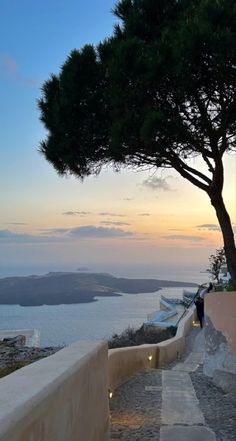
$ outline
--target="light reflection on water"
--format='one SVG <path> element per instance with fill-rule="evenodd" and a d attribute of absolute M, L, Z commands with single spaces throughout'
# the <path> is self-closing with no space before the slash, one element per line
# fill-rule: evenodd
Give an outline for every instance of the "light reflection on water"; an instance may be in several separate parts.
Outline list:
<path fill-rule="evenodd" d="M 113 333 L 119 333 L 129 326 L 138 327 L 147 319 L 147 315 L 153 311 L 159 309 L 159 301 L 161 293 L 166 296 L 175 297 L 182 297 L 183 288 L 164 288 L 161 290 L 153 293 L 131 294 L 126 294 L 116 297 L 99 297 L 96 302 L 79 304 L 50 306 L 46 305 L 35 307 L 22 307 L 18 305 L 0 305 L 0 329 L 30 329 L 34 328 L 39 330 L 41 335 L 40 342 L 40 346 L 59 345 L 66 345 L 78 340 L 108 339 Z M 188 290 L 194 290 L 192 287 Z"/>

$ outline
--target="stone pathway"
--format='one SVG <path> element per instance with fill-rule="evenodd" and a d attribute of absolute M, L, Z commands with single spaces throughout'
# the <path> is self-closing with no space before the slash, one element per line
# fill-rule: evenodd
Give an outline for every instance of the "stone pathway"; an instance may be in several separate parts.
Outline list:
<path fill-rule="evenodd" d="M 161 370 L 151 369 L 140 372 L 135 375 L 127 382 L 119 387 L 115 392 L 114 398 L 110 400 L 111 418 L 111 440 L 130 441 L 139 441 L 159 440 L 159 430 L 161 422 L 161 403 L 162 375 Z"/>
<path fill-rule="evenodd" d="M 162 373 L 162 408 L 161 419 L 162 425 L 166 425 L 170 426 L 175 425 L 204 425 L 205 421 L 202 413 L 200 410 L 198 400 L 195 391 L 188 373 L 164 370 Z"/>
<path fill-rule="evenodd" d="M 188 339 L 186 352 L 182 358 L 168 366 L 168 369 L 161 370 L 150 369 L 138 373 L 115 391 L 114 398 L 110 401 L 111 417 L 111 441 L 118 439 L 122 441 L 236 441 L 236 398 L 225 394 L 220 389 L 216 388 L 202 372 L 203 350 L 203 333 L 198 329 L 194 329 Z"/>

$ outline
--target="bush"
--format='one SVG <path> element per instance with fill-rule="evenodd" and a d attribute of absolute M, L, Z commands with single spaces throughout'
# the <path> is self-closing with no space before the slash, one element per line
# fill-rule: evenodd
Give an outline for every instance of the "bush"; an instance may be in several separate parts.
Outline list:
<path fill-rule="evenodd" d="M 216 286 L 215 284 L 215 289 L 214 290 L 215 292 L 219 292 L 224 291 L 225 287 L 225 286 L 221 284 L 217 284 Z"/>
<path fill-rule="evenodd" d="M 226 286 L 226 290 L 229 291 L 234 291 L 235 289 L 233 286 L 233 284 L 232 279 L 230 279 L 227 284 Z"/>
<path fill-rule="evenodd" d="M 138 329 L 134 329 L 136 328 L 129 327 L 120 334 L 114 334 L 108 342 L 109 349 L 116 348 L 141 345 L 144 344 L 155 344 L 173 337 L 176 333 L 177 328 L 173 326 L 168 328 L 163 329 L 159 328 L 149 327 L 143 325 Z"/>

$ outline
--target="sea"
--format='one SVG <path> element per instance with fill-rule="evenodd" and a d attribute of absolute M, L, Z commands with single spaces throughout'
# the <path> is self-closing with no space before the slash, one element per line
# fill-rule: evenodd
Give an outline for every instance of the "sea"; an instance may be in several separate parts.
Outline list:
<path fill-rule="evenodd" d="M 0 305 L 0 330 L 15 329 L 36 329 L 40 335 L 40 347 L 55 346 L 65 346 L 79 340 L 95 340 L 108 339 L 114 334 L 120 333 L 128 327 L 139 328 L 147 319 L 147 315 L 159 309 L 159 302 L 161 294 L 167 297 L 182 297 L 183 288 L 165 288 L 158 291 L 150 293 L 129 294 L 125 293 L 120 296 L 114 297 L 97 297 L 95 302 L 66 305 L 65 304 L 57 305 L 29 306 L 25 307 L 17 305 Z M 181 271 L 169 270 L 169 274 L 160 270 L 140 271 L 128 271 L 124 268 L 113 272 L 107 271 L 116 276 L 122 277 L 139 278 L 152 278 L 187 282 L 204 283 L 209 281 L 208 274 L 202 272 L 197 269 L 186 269 Z M 5 271 L 1 277 L 6 277 L 16 275 L 46 274 L 45 268 L 32 269 L 28 268 L 23 271 L 18 269 L 12 275 L 13 269 L 9 272 Z M 184 288 L 194 292 L 198 288 L 190 287 Z M 58 269 L 58 270 L 69 271 L 69 268 L 58 268 Z M 56 268 L 47 268 L 50 270 L 56 271 Z M 75 270 L 70 267 L 70 271 Z"/>

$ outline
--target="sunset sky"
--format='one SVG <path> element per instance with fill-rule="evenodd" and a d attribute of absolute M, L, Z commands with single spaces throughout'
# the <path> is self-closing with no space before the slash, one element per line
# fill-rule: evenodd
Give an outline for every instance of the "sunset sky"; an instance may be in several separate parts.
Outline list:
<path fill-rule="evenodd" d="M 203 269 L 207 267 L 209 255 L 223 244 L 215 214 L 205 193 L 194 187 L 171 170 L 160 170 L 156 173 L 124 171 L 118 174 L 107 168 L 97 177 L 90 177 L 82 183 L 73 177 L 60 178 L 55 171 L 38 152 L 39 142 L 47 135 L 40 122 L 37 104 L 42 84 L 52 73 L 57 73 L 71 50 L 82 46 L 86 43 L 96 44 L 112 33 L 115 20 L 111 10 L 115 2 L 110 0 L 2 0 L 0 24 L 0 121 L 1 145 L 0 180 L 1 187 L 0 198 L 1 215 L 0 220 L 0 276 L 7 275 L 12 267 L 12 272 L 20 268 L 38 268 L 43 266 L 54 269 L 64 267 L 74 269 L 84 265 L 94 270 L 106 270 L 112 265 L 154 267 L 175 266 L 190 267 L 195 265 Z M 236 225 L 236 157 L 232 155 L 225 158 L 225 184 L 224 197 L 233 224 Z M 191 164 L 198 165 L 196 159 Z"/>

